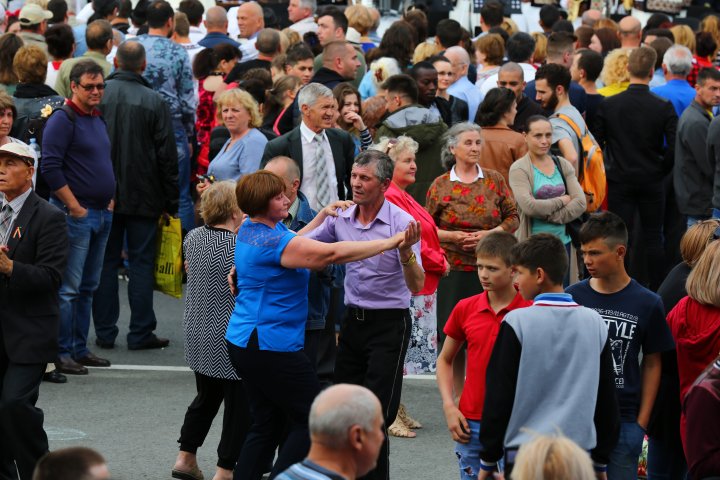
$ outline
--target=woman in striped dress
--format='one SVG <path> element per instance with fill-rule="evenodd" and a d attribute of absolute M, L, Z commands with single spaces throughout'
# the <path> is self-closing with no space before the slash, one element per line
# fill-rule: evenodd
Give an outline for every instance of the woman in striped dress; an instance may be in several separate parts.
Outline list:
<path fill-rule="evenodd" d="M 184 241 L 185 263 L 187 275 L 187 292 L 183 324 L 185 335 L 185 358 L 195 375 L 197 394 L 187 410 L 179 439 L 180 449 L 171 477 L 183 480 L 198 480 L 204 478 L 197 464 L 196 454 L 198 447 L 202 445 L 220 406 L 224 402 L 223 428 L 218 449 L 217 471 L 212 480 L 230 480 L 250 424 L 250 414 L 242 382 L 230 362 L 224 338 L 235 301 L 228 287 L 227 278 L 234 261 L 236 233 L 242 219 L 242 213 L 238 207 L 235 192 L 235 182 L 224 181 L 213 184 L 202 193 L 200 213 L 206 224 L 189 232 Z"/>

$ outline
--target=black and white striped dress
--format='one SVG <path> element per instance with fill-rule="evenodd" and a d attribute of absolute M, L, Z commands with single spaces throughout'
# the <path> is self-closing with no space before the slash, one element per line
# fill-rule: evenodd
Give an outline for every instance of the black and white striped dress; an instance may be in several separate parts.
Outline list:
<path fill-rule="evenodd" d="M 187 266 L 187 291 L 183 324 L 185 335 L 185 359 L 192 370 L 210 377 L 232 380 L 240 380 L 229 359 L 225 338 L 228 323 L 234 307 L 235 300 L 230 292 L 227 282 L 227 277 L 234 262 L 236 235 L 227 230 L 206 226 L 196 228 L 189 232 L 184 241 L 184 249 Z"/>

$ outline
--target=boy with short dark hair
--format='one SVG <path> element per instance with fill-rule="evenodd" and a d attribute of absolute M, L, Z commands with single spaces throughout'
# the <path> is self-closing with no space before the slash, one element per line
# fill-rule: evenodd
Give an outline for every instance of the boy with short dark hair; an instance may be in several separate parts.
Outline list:
<path fill-rule="evenodd" d="M 458 457 L 461 480 L 476 480 L 479 471 L 480 453 L 479 434 L 483 412 L 482 408 L 485 395 L 485 373 L 494 341 L 504 317 L 510 311 L 528 306 L 532 303 L 523 299 L 514 287 L 511 257 L 511 252 L 518 239 L 508 232 L 490 232 L 482 238 L 476 248 L 478 275 L 483 289 L 483 293 L 461 300 L 454 308 L 444 328 L 446 338 L 437 362 L 437 380 L 443 403 L 443 408 L 449 430 L 456 445 L 455 452 Z M 466 341 L 468 354 L 467 371 L 458 406 L 456 402 L 457 387 L 453 393 L 453 385 L 458 382 L 462 386 L 463 378 L 454 378 L 453 363 L 456 355 Z"/>
<path fill-rule="evenodd" d="M 579 232 L 584 263 L 592 278 L 568 287 L 566 291 L 580 304 L 594 310 L 603 317 L 611 346 L 614 383 L 620 410 L 621 429 L 619 441 L 611 453 L 607 476 L 611 480 L 636 479 L 638 460 L 649 419 L 658 390 L 661 372 L 661 353 L 675 348 L 673 339 L 665 319 L 663 303 L 659 296 L 644 287 L 630 277 L 625 270 L 624 258 L 627 251 L 628 233 L 624 223 L 620 217 L 610 212 L 591 215 Z M 638 358 L 641 350 L 643 355 L 642 370 Z"/>
<path fill-rule="evenodd" d="M 480 434 L 481 452 L 480 480 L 490 478 L 505 450 L 505 478 L 509 478 L 518 448 L 537 434 L 561 432 L 591 454 L 599 478 L 604 478 L 609 455 L 617 440 L 618 410 L 613 386 L 611 349 L 606 326 L 599 314 L 575 303 L 570 295 L 563 293 L 562 285 L 568 263 L 565 247 L 556 236 L 542 233 L 533 236 L 512 248 L 513 264 L 520 293 L 527 300 L 534 299 L 533 306 L 509 312 L 501 326 L 487 367 L 484 411 L 493 413 L 485 416 Z"/>

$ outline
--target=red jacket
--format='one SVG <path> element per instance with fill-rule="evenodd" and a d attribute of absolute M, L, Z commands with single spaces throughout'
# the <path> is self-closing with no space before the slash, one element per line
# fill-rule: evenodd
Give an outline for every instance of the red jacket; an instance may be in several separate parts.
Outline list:
<path fill-rule="evenodd" d="M 680 389 L 680 400 L 682 404 L 688 390 L 703 371 L 717 356 L 720 351 L 720 308 L 700 304 L 689 297 L 684 297 L 667 316 L 669 326 L 676 343 Z M 681 418 L 681 435 L 685 440 L 685 419 L 684 414 Z"/>

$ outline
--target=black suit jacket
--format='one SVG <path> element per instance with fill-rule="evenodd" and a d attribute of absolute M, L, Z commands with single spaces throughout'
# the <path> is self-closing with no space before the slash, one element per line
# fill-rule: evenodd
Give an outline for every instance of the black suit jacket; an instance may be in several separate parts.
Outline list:
<path fill-rule="evenodd" d="M 8 256 L 13 262 L 13 269 L 10 277 L 0 274 L 0 336 L 10 361 L 14 363 L 28 364 L 47 363 L 54 361 L 57 354 L 59 325 L 59 311 L 58 292 L 66 265 L 68 250 L 68 239 L 65 215 L 31 191 L 13 225 L 8 243 Z"/>
<path fill-rule="evenodd" d="M 351 198 L 350 175 L 354 159 L 355 145 L 350 134 L 339 129 L 326 129 L 325 131 L 331 147 L 335 167 L 338 190 L 338 199 L 343 200 Z M 299 126 L 289 132 L 267 143 L 264 152 L 260 168 L 264 168 L 268 161 L 277 156 L 286 156 L 292 158 L 299 166 L 302 183 L 303 167 L 303 161 L 302 140 Z"/>

